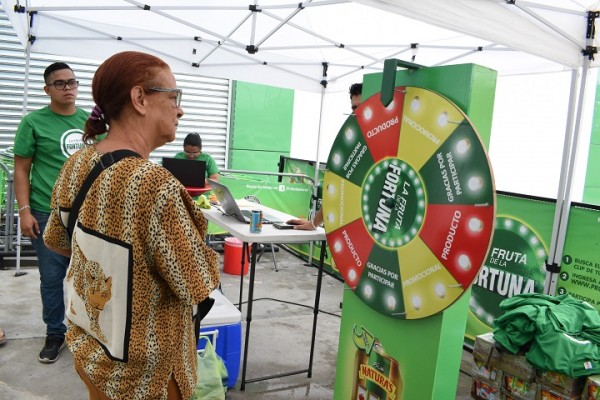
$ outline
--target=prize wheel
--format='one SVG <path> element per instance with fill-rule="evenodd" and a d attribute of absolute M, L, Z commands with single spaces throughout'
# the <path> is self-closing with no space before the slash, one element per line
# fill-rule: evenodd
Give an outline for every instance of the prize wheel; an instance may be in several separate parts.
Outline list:
<path fill-rule="evenodd" d="M 399 319 L 419 319 L 438 313 L 454 303 L 468 288 L 475 278 L 484 261 L 490 245 L 495 222 L 495 188 L 487 154 L 475 129 L 463 112 L 449 100 L 430 90 L 414 87 L 396 87 L 393 101 L 386 107 L 381 103 L 379 93 L 364 101 L 346 121 L 335 139 L 328 159 L 324 182 L 323 199 L 324 221 L 328 244 L 337 267 L 346 283 L 363 302 L 380 313 Z"/>

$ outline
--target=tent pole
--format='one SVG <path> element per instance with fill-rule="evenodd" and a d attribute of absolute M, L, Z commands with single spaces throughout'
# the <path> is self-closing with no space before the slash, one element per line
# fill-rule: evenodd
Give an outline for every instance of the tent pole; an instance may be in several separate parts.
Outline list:
<path fill-rule="evenodd" d="M 572 184 L 574 178 L 578 147 L 578 141 L 580 134 L 582 112 L 590 60 L 585 56 L 581 72 L 581 79 L 577 101 L 575 100 L 577 75 L 578 70 L 573 70 L 569 110 L 570 110 L 565 143 L 563 150 L 563 160 L 553 227 L 549 261 L 546 266 L 547 272 L 544 288 L 544 294 L 556 295 L 556 289 L 568 223 L 571 201 Z M 573 121 L 575 126 L 571 132 Z M 576 105 L 576 109 L 573 114 Z"/>
<path fill-rule="evenodd" d="M 25 52 L 26 58 L 25 56 L 24 86 L 23 102 L 22 115 L 25 116 L 27 112 L 29 81 L 30 70 L 31 48 L 31 42 L 28 40 Z M 20 218 L 17 219 L 16 238 L 16 269 L 15 276 L 21 276 L 26 274 L 26 272 L 21 272 L 21 250 L 22 242 L 21 237 L 22 235 L 20 225 Z M 10 232 L 12 232 L 12 228 L 14 215 L 14 196 L 9 196 L 10 203 L 7 204 L 7 213 L 8 219 L 7 223 L 10 223 Z M 12 238 L 10 237 L 7 239 L 12 243 Z M 13 192 L 14 190 L 14 183 L 13 185 Z"/>
<path fill-rule="evenodd" d="M 319 123 L 316 150 L 316 155 L 315 170 L 313 192 L 311 215 L 310 216 L 311 218 L 315 215 L 316 211 L 317 200 L 319 180 L 319 165 L 320 167 L 319 153 L 322 129 L 323 119 L 324 102 L 324 98 L 326 91 L 326 75 L 327 67 L 328 66 L 324 65 L 324 75 L 322 83 L 321 98 L 320 102 Z M 309 265 L 312 264 L 313 253 L 314 247 L 314 242 L 310 242 L 309 257 Z M 324 219 L 327 216 L 323 215 Z"/>
<path fill-rule="evenodd" d="M 563 202 L 565 187 L 568 171 L 570 149 L 573 133 L 573 118 L 575 111 L 578 76 L 578 70 L 573 69 L 572 72 L 567 121 L 563 146 L 562 164 L 557 195 L 552 233 L 550 244 L 550 249 L 546 265 L 547 272 L 544 287 L 544 293 L 548 294 L 550 290 L 550 283 L 554 274 L 552 271 L 557 269 L 558 265 L 555 260 L 558 233 L 560 228 L 560 220 L 562 213 Z"/>

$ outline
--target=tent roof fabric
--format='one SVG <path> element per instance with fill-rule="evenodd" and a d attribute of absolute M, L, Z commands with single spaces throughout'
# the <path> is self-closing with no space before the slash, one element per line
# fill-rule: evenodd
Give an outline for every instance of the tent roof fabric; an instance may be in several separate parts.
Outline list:
<path fill-rule="evenodd" d="M 293 3 L 276 0 L 263 0 L 252 5 L 238 0 L 207 0 L 200 3 L 191 0 L 149 1 L 143 3 L 132 0 L 56 0 L 52 1 L 30 0 L 20 13 L 15 11 L 16 0 L 3 0 L 3 6 L 24 46 L 31 37 L 31 51 L 93 59 L 102 59 L 122 50 L 136 50 L 154 53 L 167 61 L 176 72 L 228 78 L 318 92 L 325 83 L 329 90 L 344 90 L 365 73 L 382 71 L 384 58 L 399 58 L 427 66 L 463 63 L 476 63 L 496 70 L 501 74 L 510 74 L 553 71 L 580 67 L 583 61 L 582 50 L 592 42 L 586 44 L 587 11 L 598 4 L 584 1 L 552 0 L 522 2 L 518 0 L 454 0 L 450 3 L 431 0 L 321 0 Z"/>

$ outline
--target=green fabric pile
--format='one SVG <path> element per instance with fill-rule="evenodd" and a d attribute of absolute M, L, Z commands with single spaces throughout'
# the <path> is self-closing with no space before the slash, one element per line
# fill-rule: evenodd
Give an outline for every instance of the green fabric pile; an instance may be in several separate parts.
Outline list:
<path fill-rule="evenodd" d="M 525 355 L 528 361 L 537 368 L 542 370 L 559 372 L 572 377 L 586 376 L 600 373 L 600 315 L 594 307 L 567 294 L 555 297 L 543 294 L 532 293 L 518 295 L 501 301 L 500 308 L 505 311 L 503 315 L 495 320 L 494 340 L 514 355 L 527 348 Z"/>

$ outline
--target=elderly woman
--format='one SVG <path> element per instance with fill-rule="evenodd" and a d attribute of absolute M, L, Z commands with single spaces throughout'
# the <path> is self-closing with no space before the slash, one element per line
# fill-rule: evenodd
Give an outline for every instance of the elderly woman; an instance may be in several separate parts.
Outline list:
<path fill-rule="evenodd" d="M 156 56 L 137 52 L 123 52 L 112 56 L 99 67 L 92 81 L 93 98 L 96 104 L 86 125 L 84 139 L 89 145 L 75 154 L 65 163 L 54 188 L 51 215 L 43 237 L 47 246 L 59 253 L 72 256 L 67 278 L 68 293 L 67 316 L 69 320 L 67 342 L 74 356 L 75 368 L 90 391 L 90 399 L 189 399 L 196 383 L 196 350 L 192 305 L 201 302 L 217 287 L 219 280 L 218 255 L 205 244 L 206 220 L 185 189 L 169 172 L 148 160 L 151 151 L 174 139 L 179 119 L 183 114 L 180 102 L 182 94 L 168 65 Z M 132 151 L 131 155 L 105 168 L 91 185 L 81 206 L 71 239 L 66 229 L 69 212 L 82 185 L 91 170 L 104 154 L 124 149 Z M 106 132 L 106 138 L 98 142 L 95 137 Z"/>

